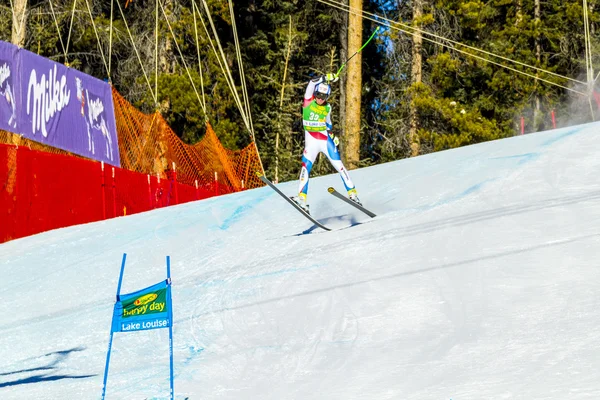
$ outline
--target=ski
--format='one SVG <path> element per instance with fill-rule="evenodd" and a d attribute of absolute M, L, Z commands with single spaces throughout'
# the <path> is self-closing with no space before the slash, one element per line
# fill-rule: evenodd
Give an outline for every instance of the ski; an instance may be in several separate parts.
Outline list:
<path fill-rule="evenodd" d="M 336 191 L 333 187 L 329 187 L 328 190 L 329 193 L 342 200 L 352 206 L 356 208 L 366 214 L 372 218 L 376 216 L 377 215 L 362 206 L 354 202 L 340 193 Z"/>
<path fill-rule="evenodd" d="M 291 205 L 310 221 L 322 229 L 327 231 L 332 230 L 326 226 L 322 224 L 305 211 L 289 197 L 282 192 L 269 180 L 262 174 L 257 172 L 257 176 L 266 184 L 287 201 Z"/>

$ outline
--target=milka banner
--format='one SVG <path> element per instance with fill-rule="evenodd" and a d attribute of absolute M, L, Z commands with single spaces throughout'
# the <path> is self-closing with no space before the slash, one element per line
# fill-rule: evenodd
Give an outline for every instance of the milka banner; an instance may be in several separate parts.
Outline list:
<path fill-rule="evenodd" d="M 78 71 L 7 43 L 0 41 L 0 91 L 3 95 L 0 105 L 0 128 L 9 131 L 20 134 L 29 139 L 116 166 L 120 166 L 116 127 L 111 88 L 109 84 Z"/>
<path fill-rule="evenodd" d="M 7 131 L 16 132 L 17 124 L 17 100 L 15 96 L 18 94 L 15 89 L 15 83 L 18 82 L 18 77 L 15 76 L 17 69 L 17 56 L 18 48 L 1 41 L 0 40 L 0 128 Z"/>

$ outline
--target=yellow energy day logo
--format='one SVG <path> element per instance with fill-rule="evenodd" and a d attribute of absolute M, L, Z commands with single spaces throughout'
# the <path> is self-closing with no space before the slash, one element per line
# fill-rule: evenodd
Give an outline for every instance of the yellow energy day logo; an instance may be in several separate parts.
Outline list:
<path fill-rule="evenodd" d="M 149 293 L 151 294 L 147 294 L 135 300 L 134 305 L 137 306 L 145 305 L 146 304 L 153 301 L 158 297 L 156 293 Z"/>
<path fill-rule="evenodd" d="M 165 310 L 166 303 L 163 301 L 155 301 L 159 298 L 161 290 L 159 293 L 149 293 L 141 296 L 131 303 L 130 303 L 124 307 L 122 317 L 132 317 L 155 313 L 159 313 Z"/>

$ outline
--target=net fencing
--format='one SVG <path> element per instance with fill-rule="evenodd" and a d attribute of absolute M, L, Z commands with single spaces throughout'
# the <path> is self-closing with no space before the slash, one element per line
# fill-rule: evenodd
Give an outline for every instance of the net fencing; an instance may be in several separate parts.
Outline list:
<path fill-rule="evenodd" d="M 224 148 L 208 121 L 204 137 L 194 145 L 184 144 L 159 113 L 145 114 L 136 109 L 113 88 L 113 95 L 121 164 L 121 169 L 33 141 L 16 134 L 0 130 L 0 243 L 17 238 L 57 228 L 131 214 L 176 204 L 263 186 L 255 172 L 262 170 L 259 156 L 254 143 L 235 151 Z"/>

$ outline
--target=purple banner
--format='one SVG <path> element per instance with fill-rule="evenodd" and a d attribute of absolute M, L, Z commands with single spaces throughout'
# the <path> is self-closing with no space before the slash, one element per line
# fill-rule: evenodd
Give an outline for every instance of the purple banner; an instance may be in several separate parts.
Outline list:
<path fill-rule="evenodd" d="M 0 129 L 13 132 L 17 129 L 17 105 L 15 83 L 19 81 L 17 75 L 17 56 L 18 48 L 0 41 Z"/>
<path fill-rule="evenodd" d="M 73 153 L 120 167 L 119 151 L 111 88 L 109 84 L 88 75 L 22 49 L 18 50 L 12 45 L 0 41 L 0 59 L 13 48 L 12 69 L 17 63 L 18 79 L 12 74 L 12 82 L 17 82 L 16 126 L 8 124 L 8 129 L 3 126 L 6 105 L 0 104 L 1 117 L 0 128 L 20 134 L 32 140 L 69 151 Z"/>

